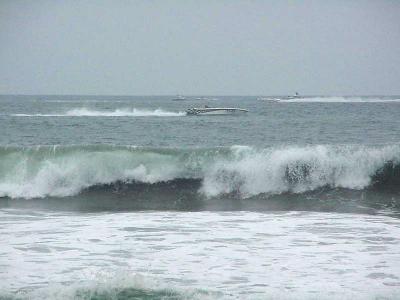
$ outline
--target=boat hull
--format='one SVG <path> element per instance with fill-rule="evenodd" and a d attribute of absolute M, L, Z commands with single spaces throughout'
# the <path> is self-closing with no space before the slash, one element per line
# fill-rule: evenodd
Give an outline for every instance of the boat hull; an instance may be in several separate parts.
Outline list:
<path fill-rule="evenodd" d="M 191 108 L 186 111 L 187 115 L 227 115 L 240 114 L 247 113 L 248 111 L 244 109 L 232 108 Z"/>

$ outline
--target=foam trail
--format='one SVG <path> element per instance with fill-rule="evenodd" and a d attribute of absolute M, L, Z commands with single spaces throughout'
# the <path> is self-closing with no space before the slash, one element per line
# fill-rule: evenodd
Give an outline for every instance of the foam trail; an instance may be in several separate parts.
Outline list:
<path fill-rule="evenodd" d="M 375 97 L 377 98 L 371 97 L 368 98 L 364 97 L 345 97 L 333 96 L 331 97 L 304 97 L 289 99 L 282 98 L 280 99 L 275 99 L 279 102 L 288 102 L 293 103 L 297 102 L 302 103 L 309 103 L 307 102 L 314 103 L 312 102 L 319 103 L 392 103 L 400 103 L 400 98 L 396 99 L 397 98 L 383 98 Z"/>
<path fill-rule="evenodd" d="M 184 112 L 175 112 L 165 111 L 161 109 L 150 110 L 144 109 L 135 109 L 137 108 L 129 109 L 117 109 L 113 111 L 107 111 L 93 110 L 85 108 L 77 108 L 69 110 L 65 113 L 37 114 L 12 114 L 12 116 L 27 117 L 147 117 L 151 116 L 158 117 L 168 117 L 183 116 L 187 114 Z"/>

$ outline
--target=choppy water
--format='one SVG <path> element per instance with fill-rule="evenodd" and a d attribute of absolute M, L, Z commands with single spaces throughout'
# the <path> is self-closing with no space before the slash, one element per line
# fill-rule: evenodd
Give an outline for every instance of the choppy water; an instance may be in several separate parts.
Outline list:
<path fill-rule="evenodd" d="M 222 298 L 253 299 L 258 298 L 355 299 L 398 298 L 400 286 L 399 214 L 400 210 L 400 97 L 307 97 L 296 99 L 268 97 L 273 100 L 259 100 L 255 97 L 224 97 L 171 102 L 171 97 L 0 96 L 0 298 L 39 298 L 125 299 L 134 298 L 163 299 Z M 219 107 L 241 107 L 249 110 L 248 114 L 229 116 L 186 116 L 185 108 L 205 105 Z"/>

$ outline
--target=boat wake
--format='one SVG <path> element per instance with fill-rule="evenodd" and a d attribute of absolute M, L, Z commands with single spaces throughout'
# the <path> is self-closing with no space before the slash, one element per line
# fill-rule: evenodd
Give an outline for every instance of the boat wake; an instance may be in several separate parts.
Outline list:
<path fill-rule="evenodd" d="M 184 116 L 187 114 L 184 112 L 175 112 L 165 111 L 161 109 L 150 110 L 144 109 L 138 109 L 134 108 L 130 109 L 117 109 L 113 111 L 92 110 L 87 108 L 75 108 L 77 109 L 72 109 L 64 113 L 37 114 L 14 114 L 11 116 L 26 117 L 171 117 Z"/>
<path fill-rule="evenodd" d="M 338 96 L 330 97 L 325 97 L 321 96 L 321 97 L 315 96 L 317 97 L 311 97 L 306 96 L 302 97 L 295 97 L 285 98 L 287 97 L 268 98 L 262 99 L 268 101 L 268 100 L 278 102 L 288 102 L 295 103 L 293 102 L 306 103 L 400 103 L 400 97 L 396 98 L 390 97 L 342 97 Z"/>

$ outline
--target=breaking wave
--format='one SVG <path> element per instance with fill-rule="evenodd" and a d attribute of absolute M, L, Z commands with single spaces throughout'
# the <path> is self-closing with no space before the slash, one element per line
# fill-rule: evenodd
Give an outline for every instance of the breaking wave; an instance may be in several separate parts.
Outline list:
<path fill-rule="evenodd" d="M 183 116 L 187 114 L 184 112 L 175 112 L 165 111 L 161 109 L 150 110 L 133 108 L 131 109 L 117 109 L 113 111 L 107 111 L 93 110 L 85 108 L 75 108 L 77 109 L 72 109 L 64 113 L 38 114 L 13 114 L 13 116 L 28 117 L 85 117 L 83 116 L 92 117 L 146 117 L 150 116 L 161 117 L 168 117 Z"/>
<path fill-rule="evenodd" d="M 113 299 L 117 300 L 140 299 L 172 300 L 205 299 L 219 299 L 221 295 L 214 292 L 207 292 L 209 291 L 177 287 L 173 287 L 165 282 L 157 279 L 139 274 L 132 275 L 123 270 L 118 274 L 114 273 L 106 274 L 108 273 L 88 274 L 89 279 L 85 281 L 71 282 L 69 285 L 63 284 L 52 283 L 47 286 L 34 289 L 19 290 L 17 293 L 5 293 L 0 290 L 0 299 L 18 300 L 27 299 L 59 299 L 102 300 Z"/>
<path fill-rule="evenodd" d="M 40 198 L 48 196 L 61 197 L 76 195 L 86 189 L 98 186 L 109 186 L 115 183 L 122 184 L 139 184 L 152 185 L 158 183 L 173 184 L 179 181 L 194 181 L 199 182 L 198 192 L 208 197 L 234 193 L 242 198 L 262 194 L 301 193 L 318 189 L 322 187 L 341 188 L 360 190 L 367 188 L 397 189 L 400 185 L 400 145 L 391 145 L 378 147 L 321 145 L 300 147 L 296 146 L 276 147 L 261 149 L 244 146 L 235 146 L 226 148 L 190 149 L 146 148 L 130 146 L 101 146 L 43 146 L 23 148 L 17 147 L 0 147 L 0 197 L 21 198 Z"/>

